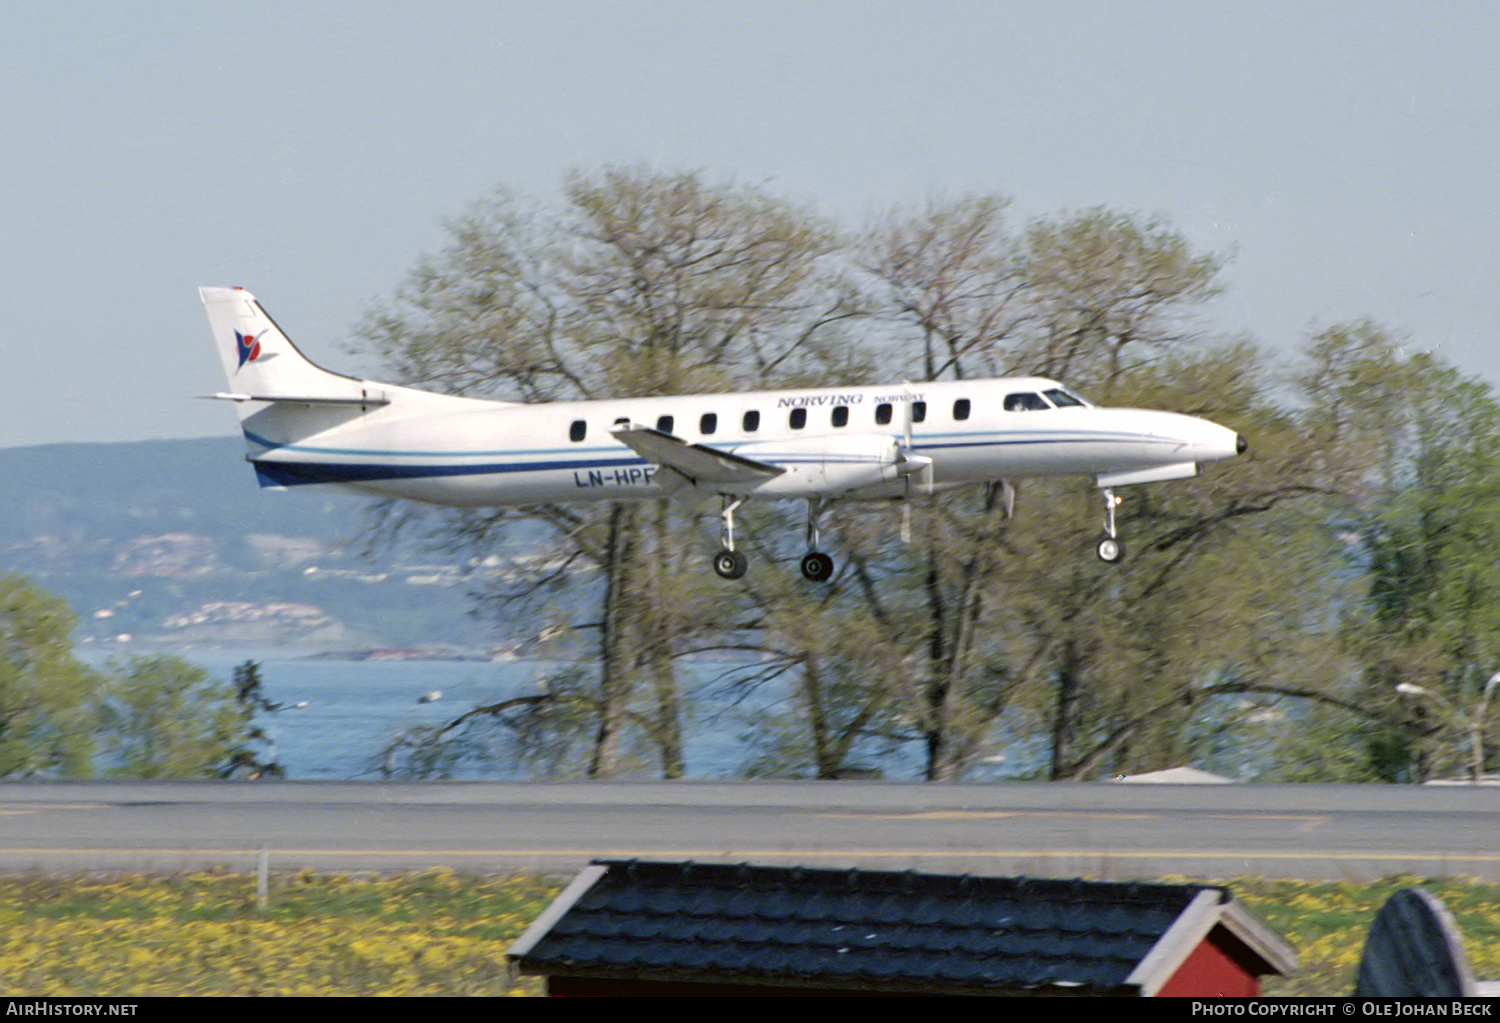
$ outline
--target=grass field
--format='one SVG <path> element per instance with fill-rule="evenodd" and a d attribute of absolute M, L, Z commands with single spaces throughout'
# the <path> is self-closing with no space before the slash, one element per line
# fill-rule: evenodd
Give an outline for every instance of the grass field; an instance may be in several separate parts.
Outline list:
<path fill-rule="evenodd" d="M 0 996 L 308 995 L 523 995 L 540 993 L 535 981 L 509 985 L 503 953 L 562 887 L 556 879 L 476 877 L 437 871 L 403 876 L 323 875 L 306 872 L 272 877 L 267 908 L 259 909 L 253 877 L 227 873 L 69 878 L 0 878 Z M 1229 888 L 1296 946 L 1303 967 L 1295 977 L 1267 982 L 1267 995 L 1347 995 L 1371 918 L 1394 889 L 1419 884 L 1440 898 L 1457 919 L 1478 978 L 1500 979 L 1500 886 L 1463 881 L 1396 878 L 1372 885 L 1243 879 L 1228 880 Z"/>
<path fill-rule="evenodd" d="M 1353 992 L 1354 976 L 1373 917 L 1392 892 L 1399 888 L 1419 886 L 1440 899 L 1456 920 L 1477 979 L 1500 980 L 1500 885 L 1461 880 L 1402 877 L 1374 883 L 1330 883 L 1239 878 L 1223 882 L 1288 940 L 1298 950 L 1299 970 L 1291 979 L 1268 979 L 1263 988 L 1266 995 L 1349 995 Z"/>
<path fill-rule="evenodd" d="M 258 908 L 254 878 L 244 875 L 207 873 L 167 876 L 0 879 L 0 991 L 7 995 L 96 996 L 208 995 L 490 995 L 540 993 L 536 983 L 512 989 L 506 978 L 504 951 L 560 890 L 560 885 L 531 877 L 489 878 L 436 871 L 390 878 L 302 873 L 272 878 L 267 909 Z"/>

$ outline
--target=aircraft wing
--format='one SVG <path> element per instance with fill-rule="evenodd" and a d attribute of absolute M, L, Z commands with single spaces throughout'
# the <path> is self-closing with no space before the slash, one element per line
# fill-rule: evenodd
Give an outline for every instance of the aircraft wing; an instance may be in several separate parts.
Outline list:
<path fill-rule="evenodd" d="M 782 474 L 785 470 L 781 467 L 747 458 L 700 444 L 690 444 L 671 434 L 636 424 L 621 425 L 612 430 L 613 436 L 649 461 L 682 477 L 690 484 L 700 486 L 754 483 Z"/>

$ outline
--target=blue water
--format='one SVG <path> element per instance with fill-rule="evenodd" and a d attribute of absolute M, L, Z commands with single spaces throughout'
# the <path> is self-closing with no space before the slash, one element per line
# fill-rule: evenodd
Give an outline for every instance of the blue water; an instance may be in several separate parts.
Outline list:
<path fill-rule="evenodd" d="M 277 656 L 275 651 L 213 651 L 177 651 L 178 656 L 207 670 L 213 679 L 229 682 L 236 667 L 249 659 L 259 663 L 265 697 L 285 708 L 257 719 L 261 727 L 274 741 L 274 748 L 261 758 L 278 761 L 291 779 L 342 780 L 380 777 L 380 754 L 387 744 L 413 726 L 446 724 L 475 706 L 539 692 L 539 682 L 566 666 L 546 661 L 363 661 Z M 710 715 L 700 706 L 684 745 L 689 777 L 713 778 L 738 776 L 748 756 L 740 740 L 745 718 L 734 708 Z M 501 760 L 468 765 L 453 773 L 455 777 L 520 778 L 532 776 L 524 766 Z M 724 665 L 691 666 L 684 672 L 686 684 L 703 694 L 726 670 Z M 419 702 L 423 694 L 441 692 L 438 700 Z M 648 763 L 642 770 L 648 776 L 655 773 Z"/>
<path fill-rule="evenodd" d="M 264 695 L 284 708 L 256 721 L 275 744 L 270 751 L 256 749 L 258 758 L 278 762 L 290 780 L 381 779 L 382 750 L 411 727 L 447 724 L 474 707 L 541 692 L 541 683 L 571 666 L 547 661 L 344 660 L 293 656 L 274 650 L 191 650 L 170 652 L 205 669 L 213 679 L 229 683 L 236 667 L 249 659 L 259 663 Z M 763 752 L 751 736 L 773 734 L 775 719 L 792 713 L 785 691 L 772 683 L 748 692 L 731 684 L 733 677 L 753 672 L 755 666 L 708 661 L 679 665 L 679 683 L 683 690 L 685 776 L 702 779 L 742 777 Z M 867 746 L 850 761 L 858 766 L 877 767 L 889 779 L 921 778 L 920 743 L 909 742 L 894 750 Z M 502 750 L 497 758 L 464 761 L 445 776 L 457 778 L 522 779 L 537 777 L 537 772 Z M 636 750 L 636 777 L 660 777 L 653 749 Z M 79 653 L 95 666 L 106 667 L 108 658 L 100 650 Z M 436 692 L 442 696 L 430 702 L 420 702 L 423 695 Z M 982 766 L 976 776 L 990 773 Z"/>
<path fill-rule="evenodd" d="M 410 726 L 444 724 L 477 705 L 534 690 L 534 676 L 540 666 L 515 662 L 395 661 L 358 661 L 254 658 L 261 666 L 262 687 L 267 698 L 285 709 L 260 717 L 261 728 L 275 741 L 270 757 L 282 764 L 290 778 L 329 780 L 378 776 L 379 751 Z M 229 678 L 234 668 L 247 657 L 188 656 L 218 677 Z M 427 703 L 418 702 L 424 693 L 441 692 L 441 698 Z"/>

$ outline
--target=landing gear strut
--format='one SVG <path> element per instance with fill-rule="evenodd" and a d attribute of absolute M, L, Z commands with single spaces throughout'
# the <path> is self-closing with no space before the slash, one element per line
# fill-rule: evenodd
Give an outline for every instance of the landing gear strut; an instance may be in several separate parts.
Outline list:
<path fill-rule="evenodd" d="M 1116 509 L 1123 500 L 1114 494 L 1112 489 L 1106 488 L 1103 492 L 1105 499 L 1106 512 L 1105 521 L 1105 534 L 1098 543 L 1097 550 L 1098 557 L 1106 563 L 1116 563 L 1123 557 L 1124 548 L 1117 538 Z"/>
<path fill-rule="evenodd" d="M 822 582 L 827 580 L 833 575 L 834 563 L 830 556 L 817 550 L 819 543 L 818 519 L 824 506 L 822 499 L 814 498 L 808 500 L 807 543 L 809 551 L 801 560 L 800 565 L 801 571 L 805 578 L 814 582 Z"/>
<path fill-rule="evenodd" d="M 722 548 L 713 558 L 713 568 L 716 573 L 725 579 L 737 579 L 743 577 L 747 570 L 747 560 L 745 556 L 734 549 L 734 533 L 733 514 L 743 499 L 726 496 L 722 497 L 721 521 L 721 540 Z"/>

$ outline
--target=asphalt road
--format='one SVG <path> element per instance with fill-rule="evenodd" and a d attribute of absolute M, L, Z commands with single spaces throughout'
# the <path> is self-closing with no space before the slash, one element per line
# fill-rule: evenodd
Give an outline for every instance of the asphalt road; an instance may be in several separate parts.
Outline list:
<path fill-rule="evenodd" d="M 219 866 L 248 871 L 264 848 L 272 868 L 354 871 L 443 867 L 476 872 L 527 870 L 568 873 L 596 857 L 673 859 L 1119 879 L 1177 875 L 1208 878 L 1243 875 L 1362 879 L 1396 874 L 1479 877 L 1500 883 L 1500 788 L 1441 787 L 1058 784 L 929 786 L 880 783 L 312 783 L 308 782 L 182 783 L 0 783 L 0 872 L 165 871 Z"/>

